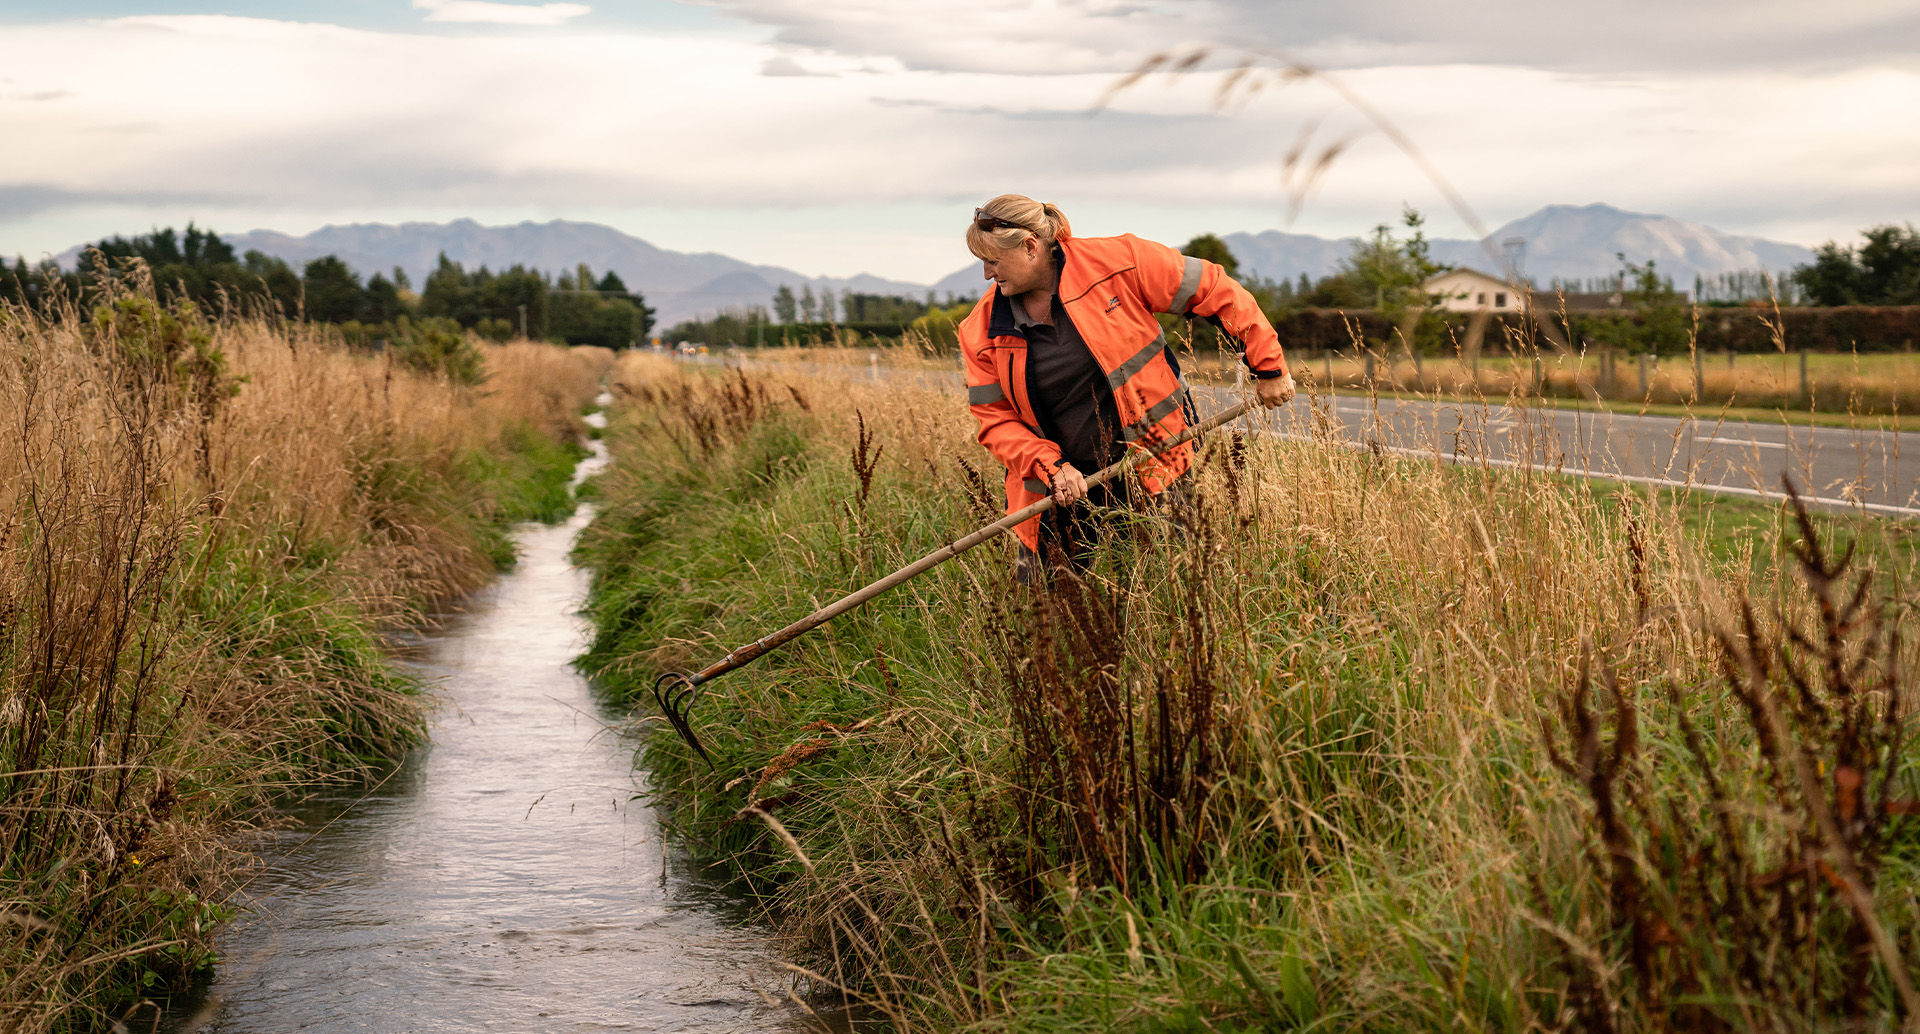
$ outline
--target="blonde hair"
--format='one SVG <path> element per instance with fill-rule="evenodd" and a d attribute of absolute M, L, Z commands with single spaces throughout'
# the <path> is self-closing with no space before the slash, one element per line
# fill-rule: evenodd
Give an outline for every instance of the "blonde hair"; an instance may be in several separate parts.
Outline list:
<path fill-rule="evenodd" d="M 975 256 L 984 259 L 995 257 L 994 253 L 1018 248 L 1030 235 L 1049 245 L 1072 238 L 1069 221 L 1055 205 L 1038 202 L 1024 195 L 1008 194 L 996 197 L 980 207 L 984 214 L 1018 225 L 982 231 L 976 222 L 970 222 L 966 234 L 967 245 Z"/>

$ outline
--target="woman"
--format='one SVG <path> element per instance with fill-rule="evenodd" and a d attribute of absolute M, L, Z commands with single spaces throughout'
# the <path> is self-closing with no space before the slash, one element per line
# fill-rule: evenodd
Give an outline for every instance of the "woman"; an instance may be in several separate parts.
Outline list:
<path fill-rule="evenodd" d="M 1015 528 L 1021 544 L 1022 580 L 1030 580 L 1035 556 L 1083 561 L 1094 532 L 1079 501 L 1104 506 L 1134 503 L 1166 492 L 1192 465 L 1192 442 L 1136 465 L 1134 478 L 1088 490 L 1085 477 L 1121 458 L 1129 447 L 1170 439 L 1188 428 L 1191 411 L 1186 386 L 1154 313 L 1209 318 L 1241 345 L 1261 403 L 1270 407 L 1287 403 L 1296 393 L 1275 332 L 1253 298 L 1218 265 L 1133 236 L 1077 239 L 1059 208 L 1019 195 L 1002 195 L 976 210 L 966 241 L 997 288 L 985 295 L 959 327 L 971 411 L 979 423 L 978 440 L 1007 466 L 1006 491 L 1010 514 L 1051 494 L 1061 507 Z"/>

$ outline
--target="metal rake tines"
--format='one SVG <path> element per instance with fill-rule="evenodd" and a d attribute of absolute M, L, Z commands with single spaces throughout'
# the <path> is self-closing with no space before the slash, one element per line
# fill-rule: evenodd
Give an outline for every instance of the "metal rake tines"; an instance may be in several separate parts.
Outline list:
<path fill-rule="evenodd" d="M 711 768 L 717 768 L 690 724 L 690 711 L 698 696 L 698 686 L 689 676 L 676 670 L 664 673 L 656 679 L 652 691 L 662 714 L 676 731 Z"/>

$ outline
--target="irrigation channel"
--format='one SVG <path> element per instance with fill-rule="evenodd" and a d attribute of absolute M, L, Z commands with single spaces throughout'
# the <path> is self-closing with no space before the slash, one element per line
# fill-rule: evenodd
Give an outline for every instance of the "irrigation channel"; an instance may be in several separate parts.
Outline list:
<path fill-rule="evenodd" d="M 260 847 L 265 866 L 238 898 L 249 909 L 218 938 L 223 962 L 202 999 L 176 1006 L 161 1029 L 179 1032 L 375 1031 L 380 1032 L 797 1031 L 801 1024 L 768 997 L 780 984 L 766 938 L 745 925 L 739 903 L 700 883 L 665 842 L 632 768 L 633 748 L 569 662 L 584 648 L 587 626 L 579 615 L 589 576 L 569 563 L 569 550 L 592 513 L 587 505 L 563 526 L 521 528 L 519 565 L 442 626 L 410 644 L 399 659 L 437 682 L 443 698 L 429 744 L 417 750 L 374 792 L 345 792 L 308 802 Z M 576 473 L 576 484 L 607 461 L 598 442 Z"/>

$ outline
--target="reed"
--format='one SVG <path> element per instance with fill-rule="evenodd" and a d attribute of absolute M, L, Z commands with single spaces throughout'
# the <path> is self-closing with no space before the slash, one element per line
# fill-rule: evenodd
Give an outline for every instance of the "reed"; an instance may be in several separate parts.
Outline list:
<path fill-rule="evenodd" d="M 421 736 L 426 688 L 384 663 L 384 633 L 481 584 L 512 557 L 505 525 L 552 513 L 554 471 L 563 487 L 577 449 L 578 416 L 611 356 L 523 343 L 488 350 L 489 380 L 469 388 L 348 349 L 324 328 L 254 319 L 209 320 L 186 304 L 166 308 L 140 287 L 116 295 L 96 313 L 0 311 L 0 760 L 0 1028 L 28 1031 L 152 1021 L 155 1000 L 213 962 L 210 940 L 240 858 L 224 840 L 268 796 L 385 766 Z"/>
<path fill-rule="evenodd" d="M 1903 961 L 1857 954 L 1861 908 L 1815 886 L 1822 918 L 1792 944 L 1827 991 L 1764 998 L 1719 976 L 1763 941 L 1725 948 L 1718 928 L 1683 927 L 1734 884 L 1667 861 L 1659 838 L 1689 822 L 1693 845 L 1769 859 L 1796 857 L 1811 835 L 1770 790 L 1765 735 L 1726 669 L 1727 653 L 1815 634 L 1828 596 L 1778 559 L 1844 527 L 1879 570 L 1862 604 L 1902 636 L 1847 670 L 1873 704 L 1877 801 L 1914 798 L 1910 613 L 1897 605 L 1916 573 L 1897 532 L 1871 522 L 1799 521 L 1782 509 L 1739 508 L 1739 535 L 1716 534 L 1734 511 L 1701 497 L 1608 490 L 1544 474 L 1450 466 L 1309 442 L 1219 436 L 1206 448 L 1190 510 L 1168 517 L 1121 516 L 1089 575 L 1033 596 L 1012 584 L 1007 550 L 982 547 L 710 687 L 698 715 L 717 776 L 658 726 L 642 751 L 678 835 L 753 891 L 790 941 L 801 1000 L 856 1003 L 902 1030 L 1587 1029 L 1892 1029 L 1902 1014 L 1895 965 L 1911 966 L 1920 922 L 1913 819 L 1882 805 L 1866 906 Z M 588 670 L 632 700 L 661 668 L 697 666 L 957 536 L 999 505 L 999 466 L 976 447 L 961 398 L 810 364 L 717 375 L 638 355 L 622 361 L 603 508 L 581 549 L 597 570 Z M 1629 850 L 1609 847 L 1587 772 L 1568 694 L 1603 664 L 1608 697 L 1634 706 L 1639 750 L 1619 775 L 1641 802 Z M 1841 815 L 1835 739 L 1799 727 L 1782 737 L 1822 773 L 1800 802 L 1823 795 Z M 1633 967 L 1633 924 L 1669 923 L 1657 968 Z M 1649 906 L 1625 912 L 1608 889 L 1621 866 L 1634 867 Z"/>

